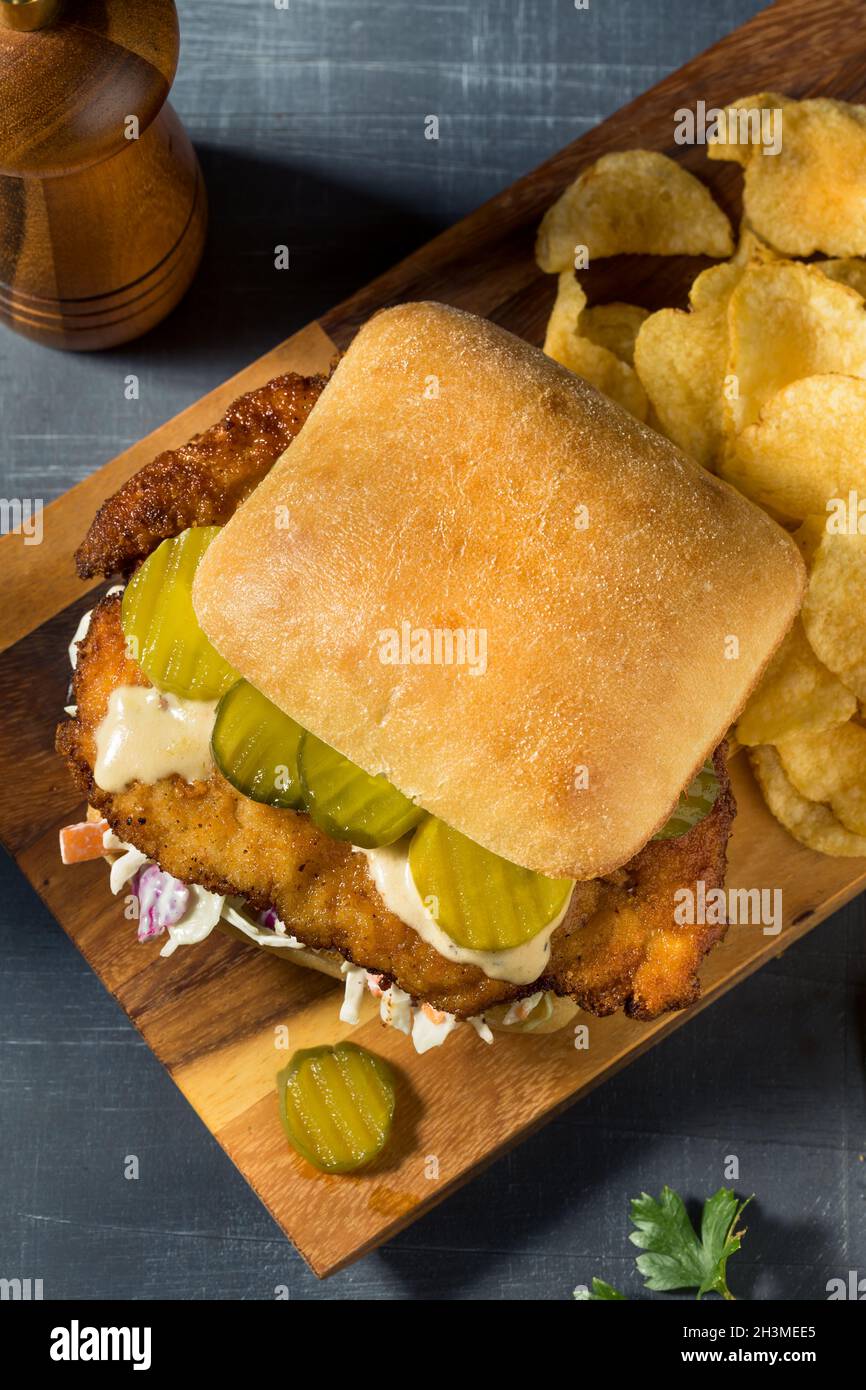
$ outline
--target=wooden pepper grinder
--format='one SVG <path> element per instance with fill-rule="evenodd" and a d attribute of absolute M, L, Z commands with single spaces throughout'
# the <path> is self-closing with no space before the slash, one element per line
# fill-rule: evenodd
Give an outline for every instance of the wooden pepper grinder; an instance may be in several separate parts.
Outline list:
<path fill-rule="evenodd" d="M 180 121 L 166 100 L 175 74 L 179 47 L 178 20 L 172 0 L 0 0 L 0 319 L 20 333 L 50 346 L 81 350 L 110 347 L 137 337 L 162 319 L 178 302 L 192 279 L 203 250 L 207 216 L 205 189 L 196 155 Z"/>

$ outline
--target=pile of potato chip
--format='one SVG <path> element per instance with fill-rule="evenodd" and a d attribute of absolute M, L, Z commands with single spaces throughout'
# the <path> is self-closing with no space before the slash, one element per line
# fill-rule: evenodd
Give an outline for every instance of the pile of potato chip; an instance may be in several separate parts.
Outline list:
<path fill-rule="evenodd" d="M 604 156 L 584 172 L 546 214 L 535 251 L 541 269 L 558 275 L 558 290 L 544 345 L 546 353 L 597 387 L 760 505 L 794 534 L 810 574 L 801 614 L 765 673 L 735 728 L 771 810 L 797 840 L 825 854 L 866 857 L 866 294 L 866 108 L 823 98 L 798 102 L 773 93 L 743 98 L 727 111 L 781 111 L 781 141 L 777 154 L 766 153 L 757 139 L 737 142 L 721 135 L 707 147 L 710 158 L 732 160 L 744 166 L 743 220 L 736 252 L 728 220 L 702 183 L 661 153 L 638 150 Z M 688 310 L 668 308 L 652 313 L 624 302 L 590 306 L 575 274 L 595 258 L 626 253 L 728 257 L 698 275 L 690 289 Z"/>

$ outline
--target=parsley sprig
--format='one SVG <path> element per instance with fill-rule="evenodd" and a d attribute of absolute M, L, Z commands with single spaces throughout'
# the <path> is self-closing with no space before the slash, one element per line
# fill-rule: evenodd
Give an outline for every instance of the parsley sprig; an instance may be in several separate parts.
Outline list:
<path fill-rule="evenodd" d="M 733 1191 L 722 1188 L 704 1202 L 699 1235 L 695 1231 L 681 1197 L 666 1185 L 658 1200 L 645 1193 L 631 1202 L 631 1219 L 635 1228 L 628 1238 L 643 1252 L 635 1261 L 645 1280 L 645 1287 L 653 1292 L 694 1288 L 698 1299 L 710 1292 L 715 1292 L 728 1301 L 734 1298 L 727 1284 L 727 1260 L 739 1249 L 746 1230 L 736 1227 L 751 1197 L 741 1203 Z M 591 1290 L 577 1289 L 573 1296 L 581 1302 L 624 1298 L 606 1282 L 593 1278 Z"/>

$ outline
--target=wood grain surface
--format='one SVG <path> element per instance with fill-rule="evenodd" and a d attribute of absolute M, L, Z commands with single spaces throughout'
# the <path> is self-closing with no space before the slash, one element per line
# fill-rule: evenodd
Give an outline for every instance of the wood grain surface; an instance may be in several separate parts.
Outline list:
<path fill-rule="evenodd" d="M 576 1052 L 569 1033 L 552 1038 L 500 1038 L 490 1051 L 470 1037 L 453 1037 L 441 1052 L 418 1060 L 399 1036 L 365 1023 L 355 1035 L 391 1057 L 402 1077 L 401 1131 L 384 1168 L 350 1181 L 316 1178 L 283 1145 L 275 1120 L 273 1077 L 280 1063 L 273 1029 L 287 1022 L 292 1046 L 334 1034 L 335 993 L 329 983 L 222 938 L 212 949 L 179 954 L 166 964 L 148 951 L 131 949 L 98 865 L 79 869 L 74 899 L 56 857 L 56 832 L 71 796 L 49 749 L 50 733 L 66 680 L 62 654 L 78 610 L 86 604 L 56 569 L 43 578 L 44 556 L 9 537 L 0 544 L 0 560 L 10 581 L 0 631 L 9 647 L 0 660 L 0 695 L 12 712 L 0 740 L 0 833 L 33 883 L 282 1226 L 289 1231 L 318 1273 L 329 1273 L 402 1227 L 491 1159 L 697 1012 L 641 1026 L 620 1019 L 590 1020 L 590 1050 Z M 332 340 L 342 346 L 372 309 L 400 298 L 425 296 L 462 304 L 538 341 L 552 289 L 534 268 L 530 242 L 540 211 L 587 160 L 603 150 L 639 144 L 671 150 L 672 112 L 700 96 L 714 103 L 769 85 L 799 95 L 816 91 L 862 99 L 866 85 L 860 6 L 787 0 L 718 46 L 321 320 L 321 327 L 286 345 L 288 353 L 309 353 L 310 369 L 317 369 Z M 705 970 L 705 1004 L 777 953 L 863 886 L 864 865 L 819 857 L 794 844 L 766 813 L 744 769 L 736 769 L 740 812 L 732 848 L 732 884 L 783 888 L 786 926 L 781 937 L 764 937 L 758 928 L 734 928 Z M 647 303 L 677 302 L 696 266 L 632 258 L 601 268 L 593 294 Z M 45 515 L 59 550 L 75 548 L 78 522 L 107 483 L 96 475 L 91 491 L 73 493 Z M 221 406 L 210 399 L 149 439 L 150 453 L 211 422 Z M 732 211 L 736 207 L 732 171 L 703 163 L 698 152 L 687 151 L 686 164 L 699 169 Z M 234 387 L 254 385 L 271 373 L 257 363 Z M 148 455 L 121 461 L 110 485 Z M 424 1158 L 438 1159 L 438 1177 L 425 1176 Z"/>

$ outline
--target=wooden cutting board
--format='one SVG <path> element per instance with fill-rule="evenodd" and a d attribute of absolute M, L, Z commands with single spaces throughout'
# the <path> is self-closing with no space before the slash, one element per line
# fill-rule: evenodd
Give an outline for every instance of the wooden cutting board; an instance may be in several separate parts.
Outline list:
<path fill-rule="evenodd" d="M 272 1214 L 320 1276 L 330 1274 L 386 1240 L 510 1147 L 779 952 L 866 886 L 866 861 L 826 859 L 796 844 L 768 815 L 741 758 L 733 770 L 739 809 L 730 855 L 732 886 L 783 889 L 783 933 L 767 937 L 759 926 L 735 926 L 705 965 L 703 1000 L 693 1009 L 649 1024 L 589 1019 L 589 1049 L 576 1050 L 571 1029 L 548 1036 L 501 1036 L 488 1048 L 467 1029 L 452 1035 L 442 1049 L 418 1058 L 407 1039 L 370 1018 L 353 1031 L 338 1022 L 339 985 L 222 934 L 163 961 L 155 944 L 139 946 L 110 893 L 103 864 L 61 867 L 56 831 L 83 811 L 53 750 L 53 733 L 67 687 L 66 648 L 92 587 L 76 580 L 71 556 L 100 501 L 147 460 L 212 423 L 235 396 L 288 369 L 322 371 L 374 309 L 399 300 L 427 297 L 466 307 L 540 343 L 553 295 L 553 280 L 538 273 L 531 250 L 540 215 L 585 164 L 605 152 L 639 145 L 672 153 L 707 182 L 734 219 L 739 215 L 739 170 L 673 144 L 674 111 L 702 99 L 712 106 L 764 89 L 866 101 L 866 28 L 861 0 L 782 0 L 351 298 L 256 362 L 46 508 L 41 546 L 10 535 L 0 542 L 0 708 L 0 839 Z M 383 1163 L 362 1177 L 317 1175 L 287 1148 L 277 1117 L 275 1075 L 286 1059 L 284 1027 L 290 1049 L 347 1035 L 389 1057 L 399 1076 L 399 1124 Z M 599 262 L 588 277 L 591 300 L 622 299 L 653 307 L 682 303 L 700 260 L 631 257 Z"/>

